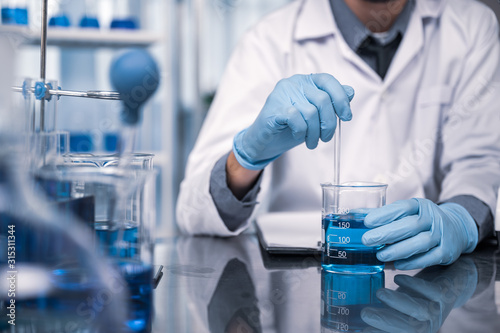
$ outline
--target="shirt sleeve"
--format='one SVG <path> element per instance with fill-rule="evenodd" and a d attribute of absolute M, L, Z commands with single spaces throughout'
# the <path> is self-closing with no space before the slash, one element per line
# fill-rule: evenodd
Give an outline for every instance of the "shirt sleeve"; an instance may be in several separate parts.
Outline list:
<path fill-rule="evenodd" d="M 459 204 L 466 209 L 475 221 L 478 227 L 479 235 L 479 242 L 493 235 L 494 225 L 494 221 L 492 213 L 489 207 L 485 203 L 473 196 L 469 195 L 460 195 L 451 198 L 445 201 Z"/>
<path fill-rule="evenodd" d="M 249 219 L 257 203 L 256 199 L 259 192 L 262 177 L 260 174 L 256 183 L 248 193 L 240 200 L 237 199 L 227 185 L 226 170 L 225 166 L 229 153 L 228 152 L 217 161 L 211 173 L 209 190 L 220 217 L 229 230 L 234 231 L 244 223 L 248 219 Z"/>

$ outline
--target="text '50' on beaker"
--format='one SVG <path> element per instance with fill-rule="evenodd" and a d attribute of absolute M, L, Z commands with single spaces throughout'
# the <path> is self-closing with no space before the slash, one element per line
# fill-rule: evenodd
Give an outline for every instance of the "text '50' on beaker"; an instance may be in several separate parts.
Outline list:
<path fill-rule="evenodd" d="M 382 271 L 385 264 L 377 259 L 376 254 L 381 247 L 368 247 L 363 245 L 361 239 L 364 233 L 368 230 L 364 224 L 364 219 L 370 210 L 385 205 L 387 184 L 360 182 L 351 182 L 340 184 L 321 183 L 323 196 L 322 209 L 322 268 L 327 271 L 357 273 L 374 273 Z"/>

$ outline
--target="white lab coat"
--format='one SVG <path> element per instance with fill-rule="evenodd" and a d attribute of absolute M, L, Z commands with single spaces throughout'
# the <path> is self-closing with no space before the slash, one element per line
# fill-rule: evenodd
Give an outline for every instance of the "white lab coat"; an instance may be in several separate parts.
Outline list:
<path fill-rule="evenodd" d="M 342 83 L 354 87 L 356 94 L 351 104 L 353 120 L 342 124 L 341 181 L 362 180 L 388 183 L 387 203 L 400 199 L 424 197 L 436 202 L 460 195 L 472 195 L 486 203 L 494 213 L 500 177 L 500 50 L 497 21 L 491 10 L 481 3 L 469 0 L 442 1 L 418 0 L 404 36 L 384 81 L 347 45 L 336 25 L 327 0 L 299 0 L 270 15 L 245 35 L 229 62 L 215 99 L 189 159 L 177 206 L 177 223 L 182 231 L 192 234 L 232 235 L 240 233 L 256 214 L 267 211 L 300 211 L 321 209 L 320 183 L 333 180 L 333 144 L 320 142 L 316 150 L 309 150 L 303 144 L 285 153 L 265 169 L 258 199 L 260 205 L 246 224 L 231 233 L 220 218 L 209 192 L 210 173 L 217 160 L 231 149 L 233 137 L 237 132 L 251 125 L 278 81 L 294 74 L 330 73 Z"/>

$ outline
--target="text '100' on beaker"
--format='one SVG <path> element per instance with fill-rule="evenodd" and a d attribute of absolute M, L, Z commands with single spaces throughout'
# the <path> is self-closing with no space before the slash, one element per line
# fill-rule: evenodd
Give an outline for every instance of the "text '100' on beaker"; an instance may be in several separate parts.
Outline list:
<path fill-rule="evenodd" d="M 327 271 L 357 273 L 375 273 L 384 270 L 384 263 L 377 259 L 376 254 L 381 247 L 366 247 L 361 240 L 363 234 L 368 230 L 364 224 L 364 219 L 370 210 L 385 205 L 387 185 L 378 183 L 356 182 L 339 184 L 321 184 L 323 197 L 322 208 L 322 268 Z"/>

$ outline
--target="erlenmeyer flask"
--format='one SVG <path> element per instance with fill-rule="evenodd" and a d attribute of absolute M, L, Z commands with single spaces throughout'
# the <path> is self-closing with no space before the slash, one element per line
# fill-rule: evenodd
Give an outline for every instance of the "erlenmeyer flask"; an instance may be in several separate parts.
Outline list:
<path fill-rule="evenodd" d="M 97 15 L 98 10 L 97 6 L 98 4 L 96 0 L 85 0 L 85 12 L 80 21 L 79 26 L 83 28 L 99 28 L 100 26 L 99 21 Z"/>

